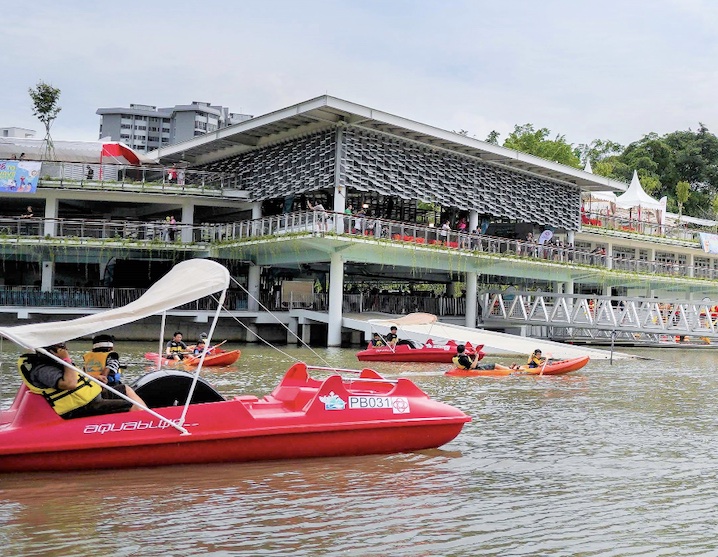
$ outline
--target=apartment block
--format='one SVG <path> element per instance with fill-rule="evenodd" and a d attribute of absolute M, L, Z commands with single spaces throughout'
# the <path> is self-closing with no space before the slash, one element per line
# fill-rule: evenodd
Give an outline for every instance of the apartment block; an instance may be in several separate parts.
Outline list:
<path fill-rule="evenodd" d="M 121 141 L 137 151 L 147 152 L 185 141 L 252 118 L 252 115 L 233 113 L 227 108 L 204 102 L 194 101 L 187 105 L 177 105 L 167 108 L 160 108 L 150 105 L 130 104 L 129 108 L 99 108 L 96 113 L 101 116 L 99 138 L 109 138 L 115 141 Z"/>

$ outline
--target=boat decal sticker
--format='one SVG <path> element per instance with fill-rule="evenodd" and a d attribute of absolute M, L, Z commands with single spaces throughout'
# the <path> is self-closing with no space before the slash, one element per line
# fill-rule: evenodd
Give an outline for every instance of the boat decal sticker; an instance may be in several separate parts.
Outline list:
<path fill-rule="evenodd" d="M 349 396 L 349 409 L 391 409 L 394 414 L 401 414 L 410 413 L 410 406 L 408 398 L 404 397 L 391 397 L 369 396 Z"/>
<path fill-rule="evenodd" d="M 97 433 L 102 434 L 113 432 L 132 431 L 158 429 L 166 429 L 172 427 L 168 423 L 153 419 L 151 420 L 140 420 L 127 422 L 117 423 L 87 424 L 84 428 L 83 434 L 93 434 Z M 187 428 L 200 425 L 196 423 L 191 424 L 186 423 L 183 427 Z M 175 423 L 179 423 L 179 420 L 171 420 Z"/>
<path fill-rule="evenodd" d="M 325 410 L 344 410 L 346 406 L 346 402 L 332 391 L 326 396 L 318 396 L 319 400 L 325 404 Z"/>

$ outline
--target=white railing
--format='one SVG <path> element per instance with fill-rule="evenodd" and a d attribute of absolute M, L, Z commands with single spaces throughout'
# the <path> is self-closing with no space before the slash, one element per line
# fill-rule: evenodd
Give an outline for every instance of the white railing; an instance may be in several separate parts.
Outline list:
<path fill-rule="evenodd" d="M 424 225 L 374 218 L 361 218 L 335 213 L 311 211 L 300 211 L 240 222 L 187 224 L 179 222 L 100 219 L 52 219 L 12 217 L 0 217 L 0 237 L 50 236 L 93 240 L 121 239 L 141 242 L 152 241 L 192 243 L 238 242 L 297 234 L 336 235 L 399 243 L 406 245 L 453 250 L 464 253 L 497 255 L 542 261 L 555 264 L 580 265 L 644 274 L 712 279 L 718 279 L 718 261 L 711 261 L 715 267 L 700 264 L 692 266 L 673 260 L 653 261 L 629 258 L 622 255 L 609 256 L 597 249 L 588 251 L 559 243 L 540 244 L 535 242 L 439 229 Z"/>
<path fill-rule="evenodd" d="M 654 299 L 539 293 L 527 291 L 488 291 L 481 295 L 482 315 L 485 325 L 494 326 L 544 326 L 556 330 L 574 329 L 628 333 L 678 336 L 691 335 L 718 338 L 718 302 L 707 300 L 702 301 L 668 300 L 661 301 Z"/>

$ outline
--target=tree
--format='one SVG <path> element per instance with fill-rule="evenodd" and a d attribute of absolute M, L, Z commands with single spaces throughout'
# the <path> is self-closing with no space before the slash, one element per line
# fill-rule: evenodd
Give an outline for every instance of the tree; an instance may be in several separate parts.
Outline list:
<path fill-rule="evenodd" d="M 516 125 L 513 132 L 508 136 L 503 146 L 563 164 L 576 168 L 581 168 L 581 162 L 572 145 L 567 143 L 564 136 L 558 135 L 553 139 L 548 139 L 551 132 L 546 128 L 535 130 L 531 123 L 520 126 Z"/>
<path fill-rule="evenodd" d="M 685 181 L 679 181 L 676 186 L 675 190 L 679 211 L 679 222 L 682 215 L 683 208 L 688 199 L 690 195 L 690 184 Z"/>
<path fill-rule="evenodd" d="M 45 143 L 45 152 L 43 156 L 43 160 L 52 160 L 55 158 L 54 149 L 50 133 L 50 129 L 54 121 L 61 110 L 57 103 L 61 92 L 59 88 L 56 88 L 40 80 L 35 88 L 29 88 L 28 92 L 33 103 L 33 114 L 45 125 L 46 134 L 44 139 Z"/>
<path fill-rule="evenodd" d="M 497 130 L 492 130 L 488 135 L 485 141 L 491 144 L 498 145 L 498 141 L 500 134 Z"/>
<path fill-rule="evenodd" d="M 600 161 L 613 158 L 624 151 L 624 147 L 618 143 L 608 140 L 603 140 L 597 139 L 587 144 L 579 144 L 577 148 L 580 154 L 579 157 L 584 168 L 589 161 L 593 167 Z"/>

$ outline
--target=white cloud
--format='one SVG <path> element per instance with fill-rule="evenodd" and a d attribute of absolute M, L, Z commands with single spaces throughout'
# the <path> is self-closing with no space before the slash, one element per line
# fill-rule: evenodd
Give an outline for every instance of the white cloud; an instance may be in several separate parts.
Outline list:
<path fill-rule="evenodd" d="M 27 89 L 42 79 L 62 89 L 62 111 L 52 131 L 56 138 L 97 139 L 99 123 L 96 108 L 141 103 L 165 106 L 203 100 L 230 107 L 234 111 L 259 115 L 326 93 L 446 129 L 466 129 L 481 140 L 494 128 L 505 137 L 516 124 L 533 123 L 578 144 L 600 138 L 629 143 L 652 131 L 660 133 L 697 127 L 699 121 L 718 132 L 718 108 L 714 103 L 718 8 L 706 0 L 637 0 L 630 2 L 577 3 L 561 0 L 506 0 L 500 3 L 486 0 L 323 0 L 243 2 L 209 0 L 201 4 L 161 0 L 151 3 L 127 0 L 120 11 L 113 4 L 35 0 L 32 10 L 14 1 L 14 24 L 7 27 L 0 62 L 14 74 L 0 92 L 0 126 L 20 126 L 40 130 L 40 124 L 32 115 Z"/>

